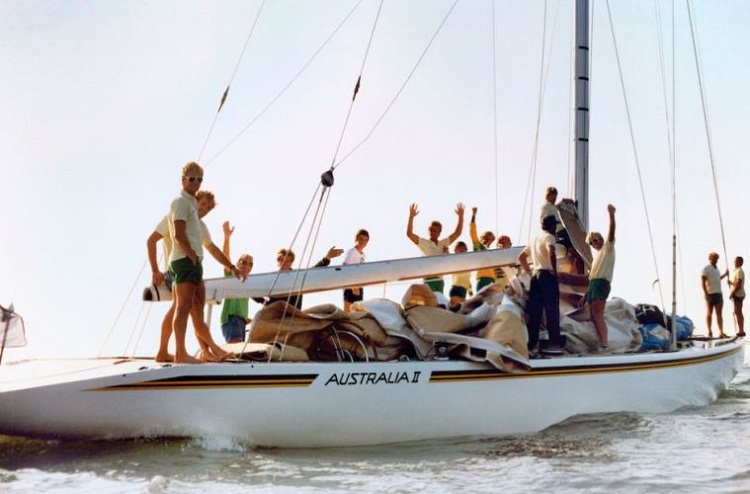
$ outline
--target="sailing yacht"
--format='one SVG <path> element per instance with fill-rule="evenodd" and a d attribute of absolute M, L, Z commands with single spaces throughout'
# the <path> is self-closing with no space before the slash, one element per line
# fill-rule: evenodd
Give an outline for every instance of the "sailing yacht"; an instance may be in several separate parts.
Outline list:
<path fill-rule="evenodd" d="M 328 306 L 301 312 L 281 302 L 270 305 L 254 318 L 250 343 L 231 348 L 242 357 L 235 361 L 197 365 L 167 364 L 141 358 L 107 358 L 22 362 L 0 368 L 0 434 L 47 438 L 105 439 L 169 436 L 173 437 L 228 436 L 254 445 L 284 447 L 323 447 L 369 445 L 454 437 L 482 437 L 535 432 L 578 414 L 617 412 L 670 412 L 686 406 L 711 404 L 737 373 L 743 358 L 742 340 L 675 341 L 668 352 L 569 352 L 560 357 L 530 359 L 523 343 L 523 302 L 492 290 L 479 294 L 458 315 L 438 307 L 418 285 L 408 292 L 401 304 L 380 300 L 368 301 L 356 318 Z M 244 282 L 227 278 L 206 280 L 207 295 L 212 303 L 229 298 L 275 296 L 395 282 L 501 266 L 512 276 L 521 247 L 506 249 L 252 275 Z M 588 216 L 588 15 L 587 2 L 577 1 L 576 123 L 577 177 L 575 192 L 576 213 L 585 230 Z M 523 294 L 522 276 L 513 285 L 516 294 Z M 332 177 L 324 175 L 322 187 L 332 187 Z"/>

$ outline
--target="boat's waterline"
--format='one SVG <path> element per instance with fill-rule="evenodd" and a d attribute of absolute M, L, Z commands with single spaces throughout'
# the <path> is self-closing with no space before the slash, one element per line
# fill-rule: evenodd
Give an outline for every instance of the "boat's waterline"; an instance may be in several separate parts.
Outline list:
<path fill-rule="evenodd" d="M 482 364 L 460 361 L 353 363 L 236 363 L 168 366 L 145 360 L 119 362 L 108 360 L 28 362 L 4 368 L 0 391 L 0 433 L 40 437 L 85 438 L 116 438 L 169 436 L 226 436 L 257 445 L 287 447 L 355 446 L 463 436 L 494 436 L 534 432 L 578 414 L 627 411 L 642 412 L 668 412 L 685 406 L 710 404 L 738 371 L 743 361 L 743 344 L 735 342 L 713 347 L 672 353 L 532 360 L 532 371 L 511 375 Z M 41 367 L 66 369 L 64 374 L 42 376 Z M 20 385 L 10 374 L 27 375 Z"/>

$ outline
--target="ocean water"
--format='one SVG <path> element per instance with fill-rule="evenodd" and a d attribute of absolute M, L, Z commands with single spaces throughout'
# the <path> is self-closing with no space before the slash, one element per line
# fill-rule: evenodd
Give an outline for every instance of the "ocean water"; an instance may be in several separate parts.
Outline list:
<path fill-rule="evenodd" d="M 483 493 L 745 493 L 750 491 L 750 359 L 746 350 L 745 366 L 715 403 L 706 407 L 690 408 L 667 414 L 601 414 L 576 417 L 536 434 L 513 437 L 440 441 L 360 448 L 301 450 L 256 449 L 227 438 L 93 442 L 34 441 L 0 436 L 0 492 L 5 493 L 195 493 L 218 492 L 321 493 L 366 492 L 417 493 L 460 492 Z"/>

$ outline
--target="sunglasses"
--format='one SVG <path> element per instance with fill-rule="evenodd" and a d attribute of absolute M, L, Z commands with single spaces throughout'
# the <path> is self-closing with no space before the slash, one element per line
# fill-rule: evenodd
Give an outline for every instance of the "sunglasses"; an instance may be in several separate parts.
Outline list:
<path fill-rule="evenodd" d="M 202 183 L 203 179 L 202 177 L 191 176 L 189 177 L 182 177 L 187 180 L 191 183 L 197 182 L 198 183 Z"/>
<path fill-rule="evenodd" d="M 253 266 L 253 262 L 251 261 L 241 261 L 237 264 L 242 265 L 244 265 Z"/>

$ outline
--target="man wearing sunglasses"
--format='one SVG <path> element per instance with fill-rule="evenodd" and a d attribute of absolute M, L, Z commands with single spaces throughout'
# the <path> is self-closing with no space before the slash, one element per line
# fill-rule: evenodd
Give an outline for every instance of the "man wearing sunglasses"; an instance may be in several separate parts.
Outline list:
<path fill-rule="evenodd" d="M 176 345 L 174 363 L 197 363 L 201 361 L 187 354 L 185 339 L 188 317 L 191 311 L 195 312 L 196 336 L 208 348 L 209 354 L 203 357 L 208 360 L 221 360 L 230 355 L 221 349 L 213 340 L 203 319 L 203 307 L 205 300 L 205 286 L 203 282 L 202 251 L 204 232 L 199 215 L 196 196 L 203 180 L 203 169 L 196 162 L 189 162 L 182 168 L 182 190 L 179 196 L 171 202 L 168 218 L 169 231 L 173 246 L 170 258 L 170 271 L 173 276 L 174 317 L 172 324 Z M 217 260 L 240 279 L 242 275 L 226 256 L 209 241 L 208 249 Z"/>

